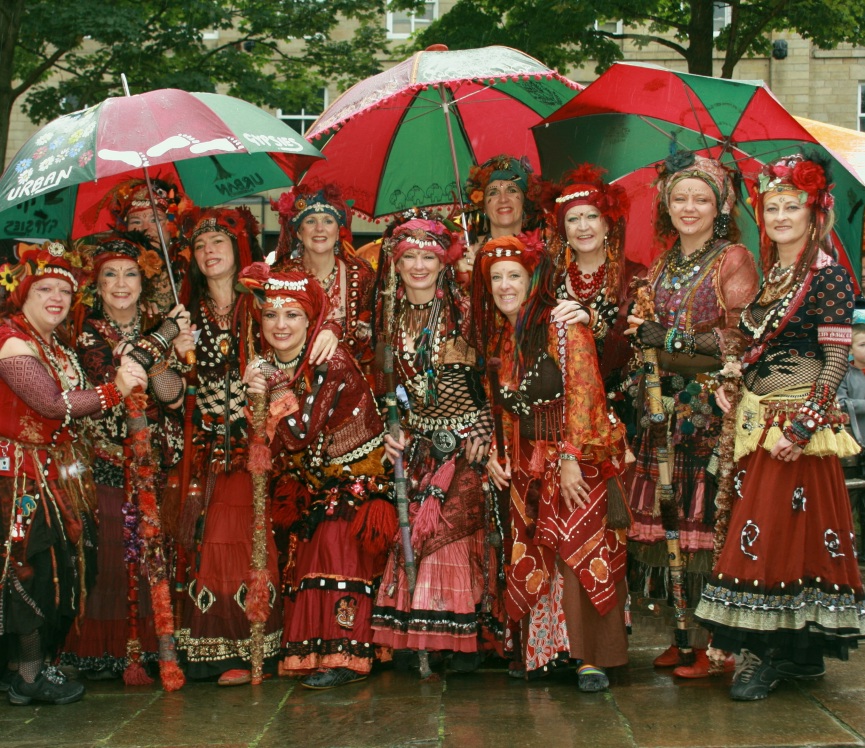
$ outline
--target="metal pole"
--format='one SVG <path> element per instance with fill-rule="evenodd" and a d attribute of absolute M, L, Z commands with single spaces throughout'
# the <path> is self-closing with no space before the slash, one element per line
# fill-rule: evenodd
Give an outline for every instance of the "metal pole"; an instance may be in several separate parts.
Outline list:
<path fill-rule="evenodd" d="M 152 183 L 147 167 L 143 166 L 143 171 L 148 193 L 149 200 L 153 214 L 160 246 L 163 254 L 175 304 L 179 304 L 179 298 L 166 240 L 158 214 L 158 209 L 155 200 Z M 130 97 L 131 95 L 127 79 L 124 73 L 121 73 L 121 80 L 125 96 Z"/>
<path fill-rule="evenodd" d="M 441 98 L 447 131 L 453 168 L 457 190 L 457 194 L 461 207 L 465 204 L 460 177 L 452 126 L 450 115 L 450 103 L 447 99 L 445 85 L 440 83 L 437 87 Z M 470 240 L 467 226 L 463 220 L 463 229 L 465 238 L 466 246 L 470 246 Z"/>

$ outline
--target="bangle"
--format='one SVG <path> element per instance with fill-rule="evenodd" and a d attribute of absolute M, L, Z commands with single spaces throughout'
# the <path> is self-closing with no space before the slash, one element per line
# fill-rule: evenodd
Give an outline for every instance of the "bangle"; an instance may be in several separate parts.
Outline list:
<path fill-rule="evenodd" d="M 98 394 L 100 401 L 101 409 L 105 411 L 109 410 L 122 402 L 122 395 L 119 389 L 115 383 L 111 383 L 100 385 L 95 388 Z"/>
<path fill-rule="evenodd" d="M 158 376 L 164 372 L 169 368 L 169 363 L 167 359 L 163 359 L 152 366 L 148 372 L 148 378 L 153 378 Z"/>
<path fill-rule="evenodd" d="M 560 452 L 559 455 L 560 460 L 569 461 L 578 461 L 578 457 L 576 455 L 566 452 Z"/>
<path fill-rule="evenodd" d="M 811 434 L 800 434 L 796 428 L 797 422 L 793 421 L 788 423 L 783 430 L 782 433 L 785 438 L 793 444 L 803 449 L 809 444 Z"/>

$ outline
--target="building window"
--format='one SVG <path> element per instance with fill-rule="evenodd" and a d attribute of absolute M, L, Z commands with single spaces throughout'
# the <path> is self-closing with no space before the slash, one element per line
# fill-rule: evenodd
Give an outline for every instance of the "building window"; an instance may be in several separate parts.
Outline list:
<path fill-rule="evenodd" d="M 280 109 L 277 110 L 277 117 L 291 127 L 301 135 L 305 135 L 310 126 L 319 118 L 328 105 L 328 93 L 326 88 L 322 88 L 319 92 L 319 102 L 309 108 L 302 108 L 295 112 L 284 112 Z"/>
<path fill-rule="evenodd" d="M 860 83 L 859 86 L 858 127 L 859 131 L 865 132 L 865 83 Z"/>
<path fill-rule="evenodd" d="M 406 39 L 416 32 L 424 29 L 439 16 L 439 5 L 438 0 L 427 0 L 422 13 L 400 11 L 386 12 L 387 35 L 388 39 Z"/>
<path fill-rule="evenodd" d="M 732 12 L 730 4 L 725 2 L 713 2 L 713 32 L 714 36 L 718 36 L 723 28 L 731 23 L 732 17 Z"/>
<path fill-rule="evenodd" d="M 607 32 L 613 34 L 623 34 L 623 20 L 601 22 L 596 20 L 594 24 L 595 30 Z"/>

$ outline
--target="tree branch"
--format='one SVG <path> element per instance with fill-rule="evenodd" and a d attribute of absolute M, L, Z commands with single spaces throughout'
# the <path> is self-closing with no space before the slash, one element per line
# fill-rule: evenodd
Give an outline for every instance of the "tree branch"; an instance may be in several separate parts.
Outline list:
<path fill-rule="evenodd" d="M 651 43 L 655 43 L 669 48 L 687 59 L 687 48 L 670 39 L 651 35 L 631 33 L 623 33 L 621 34 L 598 30 L 598 34 L 605 37 L 616 40 L 630 40 L 639 41 L 645 44 Z"/>
<path fill-rule="evenodd" d="M 57 49 L 52 55 L 43 58 L 43 62 L 31 70 L 18 86 L 12 89 L 13 99 L 18 97 L 36 83 L 38 82 L 42 75 L 52 67 L 68 52 L 73 48 L 67 49 Z M 36 55 L 41 57 L 41 54 Z"/>

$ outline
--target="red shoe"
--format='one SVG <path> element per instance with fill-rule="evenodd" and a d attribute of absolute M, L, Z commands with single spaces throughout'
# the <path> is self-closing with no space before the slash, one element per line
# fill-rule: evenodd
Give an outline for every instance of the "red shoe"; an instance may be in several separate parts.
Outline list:
<path fill-rule="evenodd" d="M 679 647 L 672 645 L 652 661 L 655 667 L 675 667 L 681 664 Z"/>
<path fill-rule="evenodd" d="M 689 679 L 698 679 L 734 671 L 735 667 L 735 659 L 731 656 L 726 658 L 720 670 L 710 670 L 712 664 L 707 655 L 706 649 L 697 649 L 695 652 L 695 660 L 693 664 L 689 665 L 685 665 L 675 668 L 673 672 L 674 676 Z"/>
<path fill-rule="evenodd" d="M 219 686 L 235 686 L 247 684 L 251 682 L 251 673 L 249 670 L 237 669 L 233 669 L 225 672 L 220 676 L 217 682 Z"/>

